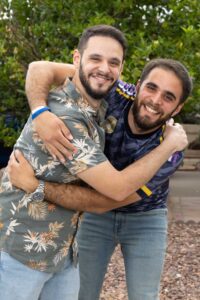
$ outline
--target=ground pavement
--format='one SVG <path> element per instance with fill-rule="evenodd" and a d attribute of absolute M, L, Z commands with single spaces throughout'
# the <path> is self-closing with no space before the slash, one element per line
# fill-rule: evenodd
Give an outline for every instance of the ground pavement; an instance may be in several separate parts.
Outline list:
<path fill-rule="evenodd" d="M 200 171 L 178 171 L 171 177 L 170 186 L 170 191 L 168 203 L 169 203 L 169 220 L 182 221 L 186 222 L 192 220 L 190 221 L 200 222 Z"/>

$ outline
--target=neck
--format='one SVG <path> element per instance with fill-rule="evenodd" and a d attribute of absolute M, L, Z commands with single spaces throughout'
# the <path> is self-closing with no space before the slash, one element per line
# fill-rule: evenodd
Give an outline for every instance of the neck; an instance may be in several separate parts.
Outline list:
<path fill-rule="evenodd" d="M 75 74 L 72 81 L 84 100 L 85 101 L 94 109 L 97 110 L 99 109 L 101 102 L 101 100 L 97 100 L 89 96 L 86 92 L 83 86 L 80 81 L 78 74 Z"/>

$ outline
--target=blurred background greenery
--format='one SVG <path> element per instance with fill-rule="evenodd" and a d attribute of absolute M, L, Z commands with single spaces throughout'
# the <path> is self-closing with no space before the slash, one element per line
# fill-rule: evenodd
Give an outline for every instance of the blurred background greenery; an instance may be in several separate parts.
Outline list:
<path fill-rule="evenodd" d="M 189 70 L 194 82 L 193 96 L 188 101 L 177 120 L 184 123 L 200 123 L 200 49 L 199 45 L 200 35 L 200 0 L 163 0 L 159 1 L 153 0 L 140 1 L 128 0 L 111 0 L 107 1 L 89 0 L 12 0 L 1 0 L 0 5 L 0 143 L 7 147 L 12 147 L 29 114 L 29 109 L 24 90 L 25 77 L 27 69 L 29 63 L 35 60 L 50 60 L 64 62 L 72 62 L 72 51 L 76 46 L 80 35 L 85 28 L 96 24 L 109 24 L 121 29 L 126 35 L 129 47 L 123 75 L 123 79 L 129 82 L 136 82 L 145 63 L 150 59 L 157 57 L 173 58 L 181 61 Z"/>

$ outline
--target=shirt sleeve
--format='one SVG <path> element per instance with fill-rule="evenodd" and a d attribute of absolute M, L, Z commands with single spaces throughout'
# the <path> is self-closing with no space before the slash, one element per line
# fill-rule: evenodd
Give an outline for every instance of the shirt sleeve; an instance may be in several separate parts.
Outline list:
<path fill-rule="evenodd" d="M 69 129 L 73 137 L 73 141 L 72 142 L 79 151 L 74 155 L 72 160 L 66 160 L 65 166 L 72 175 L 75 175 L 89 168 L 97 165 L 107 160 L 107 159 L 103 152 L 104 144 L 101 140 L 104 140 L 104 131 L 99 127 L 98 129 L 91 121 L 89 122 L 81 112 L 76 111 L 75 114 L 73 114 L 63 117 L 62 118 L 65 123 Z"/>
<path fill-rule="evenodd" d="M 169 180 L 170 176 L 174 174 L 174 173 L 181 164 L 183 160 L 183 152 L 177 152 L 173 154 L 168 160 L 159 170 L 153 178 L 145 185 L 140 188 L 137 192 L 141 197 L 142 198 L 148 197 L 154 195 L 152 194 L 156 194 L 156 190 L 162 185 L 165 186 L 165 182 L 166 184 Z"/>
<path fill-rule="evenodd" d="M 125 81 L 119 80 L 118 80 L 110 91 L 105 99 L 109 104 L 109 105 L 116 104 L 117 102 L 121 103 L 120 102 L 122 99 L 131 100 L 133 101 L 135 97 L 136 93 L 136 88 L 134 84 L 123 82 Z"/>

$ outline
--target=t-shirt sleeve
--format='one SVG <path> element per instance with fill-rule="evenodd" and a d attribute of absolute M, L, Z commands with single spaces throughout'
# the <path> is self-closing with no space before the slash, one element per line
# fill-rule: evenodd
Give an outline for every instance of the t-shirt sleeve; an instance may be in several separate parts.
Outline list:
<path fill-rule="evenodd" d="M 105 99 L 109 104 L 110 105 L 116 104 L 116 103 L 121 101 L 125 99 L 128 100 L 134 100 L 136 93 L 136 88 L 134 84 L 123 82 L 125 81 L 119 80 L 118 80 L 110 91 L 107 95 Z"/>
<path fill-rule="evenodd" d="M 145 185 L 140 188 L 137 192 L 141 197 L 141 198 L 145 198 L 146 197 L 151 196 L 156 193 L 156 191 L 160 186 L 166 184 L 164 183 L 168 183 L 170 176 L 174 174 L 174 173 L 181 164 L 183 160 L 183 152 L 177 152 L 173 154 L 168 160 L 159 170 L 151 180 Z"/>

